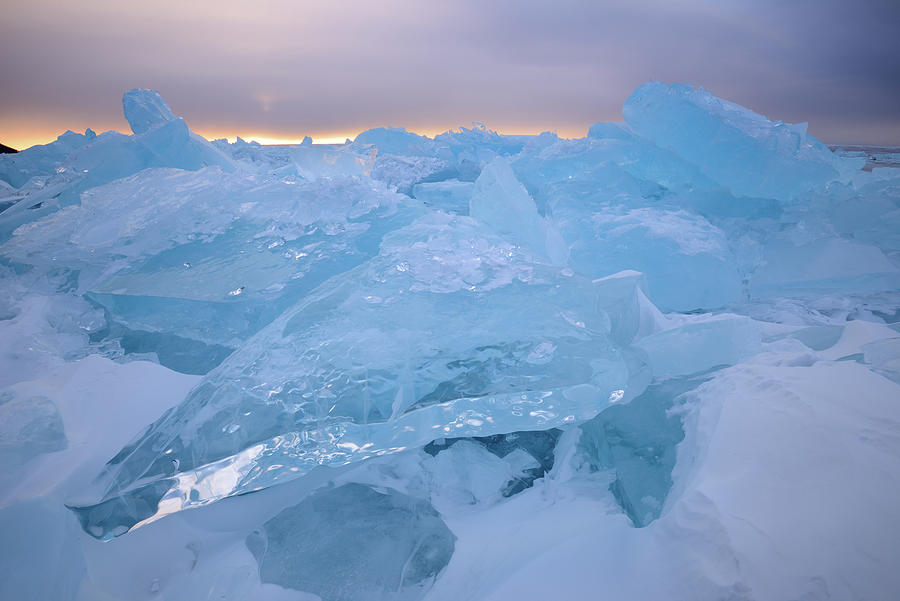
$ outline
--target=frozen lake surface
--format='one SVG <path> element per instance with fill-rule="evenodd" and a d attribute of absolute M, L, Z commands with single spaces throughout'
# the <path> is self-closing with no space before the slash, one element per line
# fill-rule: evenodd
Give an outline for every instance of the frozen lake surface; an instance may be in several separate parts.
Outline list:
<path fill-rule="evenodd" d="M 151 89 L 126 92 L 122 107 L 134 133 L 66 132 L 52 143 L 0 158 L 0 598 L 93 601 L 298 600 L 348 601 L 612 599 L 755 600 L 890 599 L 900 592 L 900 324 L 900 174 L 897 148 L 827 147 L 806 133 L 806 125 L 777 122 L 690 86 L 648 83 L 625 100 L 622 123 L 594 123 L 583 138 L 502 135 L 478 125 L 427 138 L 396 128 L 375 128 L 342 145 L 267 146 L 201 138 Z"/>

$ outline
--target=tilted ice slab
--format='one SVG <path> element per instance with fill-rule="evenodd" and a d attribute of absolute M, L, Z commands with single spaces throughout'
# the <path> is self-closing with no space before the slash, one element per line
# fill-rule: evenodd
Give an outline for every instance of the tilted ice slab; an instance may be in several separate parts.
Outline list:
<path fill-rule="evenodd" d="M 311 181 L 271 180 L 226 174 L 215 167 L 194 172 L 170 169 L 152 169 L 85 192 L 79 205 L 64 208 L 34 223 L 22 225 L 0 251 L 19 262 L 45 269 L 67 268 L 79 274 L 79 285 L 91 300 L 103 306 L 115 322 L 137 330 L 172 333 L 211 344 L 237 345 L 326 278 L 351 268 L 377 253 L 383 234 L 405 224 L 421 213 L 382 185 L 367 178 L 340 177 Z"/>
<path fill-rule="evenodd" d="M 286 509 L 265 523 L 260 533 L 249 536 L 246 543 L 259 563 L 260 580 L 292 589 L 315 593 L 324 601 L 417 601 L 423 597 L 453 555 L 455 537 L 429 502 L 409 497 L 389 487 L 381 491 L 352 482 L 339 487 L 318 491 L 297 505 Z"/>
<path fill-rule="evenodd" d="M 411 193 L 414 198 L 421 201 L 427 206 L 450 213 L 455 213 L 463 215 L 469 215 L 469 203 L 473 190 L 474 184 L 470 182 L 463 182 L 456 179 L 450 179 L 439 182 L 420 183 L 413 186 Z"/>
<path fill-rule="evenodd" d="M 437 150 L 435 142 L 427 137 L 407 131 L 403 128 L 387 127 L 371 128 L 358 134 L 354 140 L 355 145 L 376 147 L 379 154 L 385 154 L 405 156 L 436 156 Z"/>
<path fill-rule="evenodd" d="M 404 203 L 401 198 L 368 179 L 336 178 L 313 182 L 269 182 L 232 197 L 221 209 L 230 208 L 231 223 L 218 235 L 206 237 L 194 232 L 190 241 L 154 255 L 133 268 L 116 274 L 92 287 L 90 297 L 108 309 L 116 320 L 138 329 L 179 333 L 207 343 L 234 345 L 247 338 L 327 278 L 352 268 L 376 254 L 383 235 L 409 222 L 421 211 Z M 214 213 L 218 196 L 212 193 L 207 210 Z"/>
<path fill-rule="evenodd" d="M 169 121 L 177 119 L 158 91 L 146 89 L 132 89 L 124 94 L 122 99 L 124 115 L 133 133 L 140 134 Z"/>
<path fill-rule="evenodd" d="M 97 484 L 92 502 L 74 502 L 85 530 L 99 538 L 114 536 L 167 514 L 298 477 L 318 465 L 339 465 L 420 446 L 439 437 L 481 436 L 514 431 L 541 430 L 589 419 L 605 407 L 641 392 L 644 362 L 612 341 L 633 339 L 640 324 L 638 277 L 610 278 L 594 282 L 543 261 L 496 236 L 472 218 L 434 214 L 386 237 L 379 257 L 330 280 L 255 336 L 208 376 L 178 408 L 166 414 L 113 459 Z"/>
<path fill-rule="evenodd" d="M 689 310 L 721 307 L 742 297 L 742 282 L 736 261 L 729 248 L 724 233 L 701 216 L 683 211 L 662 210 L 649 207 L 625 210 L 602 210 L 591 213 L 578 203 L 560 201 L 554 211 L 568 240 L 573 240 L 572 263 L 588 275 L 631 269 L 642 271 L 648 278 L 647 294 L 655 304 L 666 310 Z"/>
<path fill-rule="evenodd" d="M 486 166 L 476 181 L 469 202 L 469 214 L 489 225 L 495 231 L 510 238 L 555 264 L 564 265 L 568 259 L 568 249 L 563 239 L 551 221 L 540 215 L 534 201 L 516 177 L 505 158 L 498 157 Z"/>
<path fill-rule="evenodd" d="M 97 136 L 89 135 L 69 149 L 70 144 L 60 139 L 52 145 L 65 153 L 65 158 L 54 166 L 54 172 L 42 187 L 0 215 L 0 241 L 8 236 L 19 226 L 39 219 L 63 207 L 78 204 L 82 192 L 149 168 L 162 167 L 196 170 L 215 165 L 227 173 L 237 169 L 233 160 L 200 136 L 190 131 L 182 118 L 156 115 L 140 117 L 132 115 L 136 123 L 143 122 L 147 127 L 137 126 L 141 133 L 129 136 L 114 132 L 106 132 Z M 139 100 L 149 106 L 166 105 L 157 93 L 149 90 L 134 90 L 126 94 L 124 102 L 127 108 L 129 96 L 136 92 Z M 45 157 L 29 155 L 29 165 L 41 164 Z M 0 158 L 0 171 L 6 160 Z M 142 109 L 145 114 L 150 109 Z"/>
<path fill-rule="evenodd" d="M 378 153 L 371 176 L 397 188 L 402 193 L 411 194 L 414 186 L 420 183 L 431 183 L 453 179 L 470 183 L 478 177 L 483 167 L 499 156 L 511 157 L 527 147 L 549 139 L 557 140 L 554 134 L 542 134 L 538 136 L 516 136 L 502 135 L 488 129 L 479 123 L 472 128 L 463 128 L 438 135 L 433 139 L 412 133 L 400 128 L 376 128 L 360 133 L 349 148 L 358 152 L 369 147 Z"/>
<path fill-rule="evenodd" d="M 244 193 L 251 182 L 244 184 L 227 177 L 219 168 L 209 168 L 195 172 L 172 169 L 148 169 L 137 174 L 84 192 L 78 205 L 66 207 L 39 220 L 20 226 L 0 248 L 0 252 L 16 261 L 46 270 L 61 266 L 86 271 L 126 267 L 142 259 L 191 240 L 192 236 L 208 239 L 224 232 L 237 216 L 235 207 L 219 206 L 217 211 L 210 210 L 223 200 Z"/>
<path fill-rule="evenodd" d="M 869 292 L 900 289 L 900 270 L 875 246 L 841 238 L 824 238 L 805 244 L 795 245 L 785 240 L 776 240 L 767 245 L 762 263 L 750 281 L 750 292 L 754 297 L 778 295 L 811 294 L 830 292 L 846 293 L 855 292 Z"/>
<path fill-rule="evenodd" d="M 623 114 L 630 128 L 639 135 L 699 166 L 704 173 L 738 195 L 788 200 L 812 188 L 859 170 L 863 165 L 862 161 L 838 157 L 819 141 L 807 134 L 805 123 L 795 125 L 775 122 L 736 104 L 720 99 L 703 89 L 677 84 L 670 86 L 656 81 L 640 86 L 626 101 Z"/>
<path fill-rule="evenodd" d="M 835 233 L 843 237 L 851 238 L 856 241 L 875 245 L 887 254 L 897 257 L 900 253 L 900 169 L 879 169 L 874 173 L 860 172 L 854 182 L 848 185 L 831 185 L 827 191 L 827 197 L 810 206 L 810 210 L 817 209 L 818 217 L 827 219 L 834 227 Z"/>
<path fill-rule="evenodd" d="M 96 139 L 96 133 L 88 128 L 83 135 L 70 131 L 63 133 L 53 142 L 46 144 L 33 146 L 14 154 L 0 155 L 0 181 L 6 182 L 15 188 L 21 188 L 34 177 L 47 176 L 53 175 L 70 153 Z"/>
<path fill-rule="evenodd" d="M 593 140 L 561 141 L 533 155 L 524 152 L 513 164 L 516 173 L 531 189 L 568 248 L 570 265 L 583 274 L 596 277 L 627 269 L 638 270 L 648 276 L 647 289 L 651 300 L 665 310 L 689 310 L 720 307 L 743 296 L 741 270 L 730 246 L 727 234 L 697 211 L 718 199 L 718 204 L 751 205 L 743 207 L 721 207 L 711 214 L 750 212 L 759 207 L 755 202 L 740 202 L 680 158 L 633 137 Z M 613 133 L 628 133 L 615 126 Z"/>
<path fill-rule="evenodd" d="M 635 269 L 647 274 L 649 298 L 662 309 L 678 311 L 717 308 L 754 297 L 802 293 L 893 290 L 897 288 L 897 225 L 900 197 L 894 177 L 847 171 L 860 166 L 837 157 L 813 140 L 804 142 L 794 130 L 690 87 L 649 84 L 637 90 L 625 109 L 631 128 L 615 124 L 595 124 L 586 140 L 563 140 L 534 152 L 524 151 L 513 163 L 514 171 L 557 226 L 570 248 L 570 266 L 587 275 L 596 276 L 622 269 Z M 723 161 L 738 174 L 753 173 L 761 188 L 739 190 L 727 174 L 715 172 L 716 161 Z M 698 139 L 669 140 L 666 128 L 678 128 L 690 123 L 697 125 Z M 766 178 L 783 178 L 777 187 Z M 728 142 L 720 149 L 717 135 Z M 677 130 L 686 136 L 694 130 Z"/>

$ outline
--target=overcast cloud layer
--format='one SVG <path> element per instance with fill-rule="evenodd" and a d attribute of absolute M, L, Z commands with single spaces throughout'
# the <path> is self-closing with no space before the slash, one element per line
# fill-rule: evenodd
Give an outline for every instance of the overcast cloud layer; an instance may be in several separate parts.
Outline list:
<path fill-rule="evenodd" d="M 392 125 L 433 133 L 477 121 L 509 133 L 555 130 L 564 136 L 582 136 L 591 122 L 620 120 L 622 102 L 635 87 L 649 79 L 690 82 L 778 120 L 810 122 L 810 131 L 825 141 L 900 145 L 900 3 L 893 0 L 626 1 L 412 0 L 306 2 L 281 0 L 130 3 L 106 0 L 79 3 L 43 0 L 4 1 L 0 29 L 0 142 L 21 147 L 70 129 L 128 129 L 121 115 L 120 94 L 131 87 L 155 87 L 192 128 L 208 136 L 252 135 L 285 138 L 352 135 L 373 126 Z"/>

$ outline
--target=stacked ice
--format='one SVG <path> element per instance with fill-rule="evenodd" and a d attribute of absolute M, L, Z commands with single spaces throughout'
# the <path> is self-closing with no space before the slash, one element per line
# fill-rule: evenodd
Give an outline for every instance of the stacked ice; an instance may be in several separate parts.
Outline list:
<path fill-rule="evenodd" d="M 19 538 L 51 541 L 69 560 L 49 581 L 10 576 L 0 591 L 17 598 L 417 599 L 500 598 L 517 592 L 529 561 L 551 571 L 583 550 L 546 552 L 584 530 L 626 541 L 635 556 L 674 553 L 693 535 L 697 557 L 667 581 L 686 598 L 749 598 L 756 573 L 706 565 L 726 545 L 737 557 L 762 551 L 718 521 L 716 478 L 704 453 L 717 443 L 715 402 L 755 394 L 778 409 L 778 388 L 819 368 L 838 390 L 900 398 L 900 173 L 837 156 L 797 125 L 774 122 L 701 89 L 652 83 L 639 87 L 624 104 L 625 123 L 597 123 L 580 139 L 501 135 L 479 126 L 428 138 L 395 128 L 372 129 L 341 145 L 266 146 L 201 139 L 152 90 L 131 90 L 122 100 L 133 135 L 66 132 L 54 143 L 1 157 L 0 270 L 4 283 L 0 299 L 0 455 L 6 472 L 0 518 Z M 877 453 L 900 460 L 898 409 L 879 399 L 863 420 L 859 436 L 879 442 L 849 453 L 853 466 Z M 896 574 L 852 572 L 842 577 L 876 592 Z M 158 558 L 138 568 L 102 549 L 116 547 Z M 653 598 L 638 578 L 615 589 L 617 598 Z M 878 557 L 886 545 L 874 530 L 856 542 Z M 628 534 L 625 525 L 657 531 L 653 540 Z M 814 580 L 834 560 L 825 557 L 808 575 Z M 21 572 L 15 559 L 3 559 L 4 573 Z M 803 594 L 786 575 L 782 592 Z M 878 496 L 900 490 L 893 476 Z M 615 575 L 613 546 L 603 568 Z M 735 435 L 736 458 L 748 445 Z M 147 585 L 134 589 L 122 572 Z M 896 508 L 880 518 L 900 521 Z M 189 550 L 190 570 L 177 558 Z"/>

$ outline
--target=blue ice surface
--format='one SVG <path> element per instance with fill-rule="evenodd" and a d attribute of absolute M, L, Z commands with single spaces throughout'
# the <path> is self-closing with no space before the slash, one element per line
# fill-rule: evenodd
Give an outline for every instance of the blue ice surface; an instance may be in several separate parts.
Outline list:
<path fill-rule="evenodd" d="M 18 167 L 14 172 L 38 173 L 22 183 L 20 177 L 6 175 L 6 156 L 0 166 L 0 178 L 16 187 L 28 187 L 30 192 L 24 199 L 0 214 L 0 239 L 5 238 L 19 227 L 53 215 L 58 209 L 79 204 L 81 193 L 153 167 L 166 167 L 192 171 L 215 166 L 227 173 L 236 169 L 233 159 L 190 130 L 182 118 L 169 120 L 160 120 L 155 126 L 140 133 L 128 136 L 115 132 L 107 132 L 97 135 L 90 131 L 67 153 L 67 148 L 73 144 L 65 135 L 47 146 L 44 155 L 34 157 L 35 166 Z M 19 153 L 11 156 L 21 160 L 29 158 Z"/>
<path fill-rule="evenodd" d="M 125 93 L 122 100 L 124 115 L 131 129 L 134 134 L 142 134 L 169 121 L 177 120 L 177 118 L 157 90 L 141 89 L 134 89 Z"/>
<path fill-rule="evenodd" d="M 486 435 L 514 431 L 551 428 L 588 419 L 605 406 L 637 391 L 644 362 L 609 336 L 610 314 L 637 310 L 636 283 L 595 282 L 542 260 L 497 236 L 474 218 L 434 213 L 386 236 L 379 256 L 323 284 L 249 340 L 209 375 L 181 405 L 152 426 L 144 437 L 111 464 L 103 482 L 109 490 L 122 490 L 123 504 L 130 494 L 146 494 L 147 479 L 164 484 L 159 506 L 201 504 L 299 476 L 318 465 L 339 465 L 421 446 L 438 437 Z M 107 507 L 82 509 L 83 519 L 93 528 L 106 528 L 95 516 L 107 514 Z M 212 470 L 232 473 L 231 478 L 210 477 Z M 137 522 L 154 516 L 132 515 Z M 527 305 L 527 317 L 518 311 Z"/>
<path fill-rule="evenodd" d="M 639 87 L 626 101 L 623 112 L 627 124 L 637 134 L 699 166 L 704 173 L 739 196 L 764 197 L 787 201 L 814 187 L 821 186 L 863 166 L 862 162 L 840 158 L 807 132 L 807 124 L 790 124 L 775 122 L 738 105 L 716 97 L 706 90 L 678 84 L 670 86 L 656 81 Z"/>
<path fill-rule="evenodd" d="M 650 386 L 629 404 L 613 407 L 581 425 L 579 451 L 591 470 L 614 470 L 615 476 L 610 488 L 617 501 L 634 524 L 639 527 L 647 525 L 660 515 L 669 490 L 672 485 L 671 474 L 676 461 L 676 445 L 685 437 L 680 418 L 670 412 L 676 407 L 680 396 L 696 387 L 710 376 L 695 375 L 669 379 Z"/>
<path fill-rule="evenodd" d="M 261 530 L 248 536 L 247 545 L 258 561 L 261 581 L 316 594 L 324 601 L 381 601 L 402 599 L 406 601 L 420 600 L 450 560 L 455 546 L 455 537 L 436 511 L 424 500 L 413 498 L 390 488 L 382 492 L 355 482 L 333 488 L 320 490 L 293 507 L 289 507 L 265 523 Z"/>
<path fill-rule="evenodd" d="M 52 175 L 65 160 L 68 155 L 77 149 L 93 141 L 96 137 L 96 133 L 92 129 L 87 129 L 84 134 L 68 131 L 62 134 L 52 143 L 32 146 L 4 159 L 0 164 L 0 179 L 16 188 L 20 188 L 32 178 Z"/>
<path fill-rule="evenodd" d="M 639 87 L 625 103 L 622 123 L 595 123 L 584 138 L 569 140 L 550 134 L 507 137 L 478 124 L 429 138 L 395 128 L 375 128 L 342 145 L 265 146 L 202 140 L 151 90 L 130 90 L 122 103 L 134 134 L 65 134 L 50 145 L 0 157 L 0 178 L 22 198 L 0 215 L 0 255 L 9 290 L 35 290 L 85 302 L 103 317 L 83 351 L 154 359 L 178 371 L 205 375 L 195 389 L 119 452 L 71 504 L 87 533 L 107 539 L 172 513 L 300 478 L 317 466 L 339 466 L 459 439 L 487 447 L 513 440 L 547 472 L 551 433 L 581 425 L 586 465 L 619 473 L 613 491 L 636 525 L 647 524 L 663 504 L 680 426 L 660 413 L 692 378 L 747 359 L 762 348 L 763 331 L 747 307 L 835 295 L 889 294 L 900 290 L 900 178 L 892 170 L 861 171 L 862 161 L 833 154 L 801 126 L 775 122 L 695 87 L 652 83 Z M 865 351 L 888 377 L 896 377 L 889 344 Z M 535 458 L 524 442 L 532 437 L 547 443 Z M 882 316 L 897 315 L 896 307 L 879 307 Z M 642 438 L 658 451 L 643 455 Z"/>

